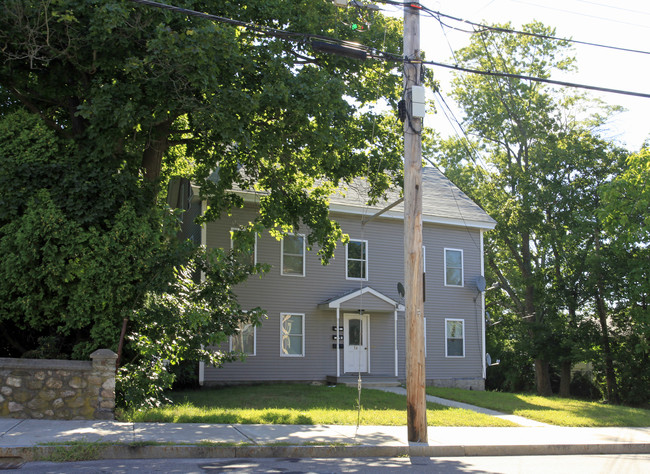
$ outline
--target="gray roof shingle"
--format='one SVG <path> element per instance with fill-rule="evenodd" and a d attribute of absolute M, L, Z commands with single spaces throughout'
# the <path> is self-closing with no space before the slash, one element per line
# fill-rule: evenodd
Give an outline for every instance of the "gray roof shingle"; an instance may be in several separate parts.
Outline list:
<path fill-rule="evenodd" d="M 493 229 L 496 223 L 487 213 L 441 173 L 438 169 L 426 166 L 423 170 L 423 221 L 441 223 L 452 224 L 488 229 Z M 370 216 L 383 209 L 400 199 L 400 189 L 390 190 L 387 195 L 387 199 L 370 206 L 366 205 L 367 199 L 366 190 L 368 186 L 365 180 L 357 179 L 353 184 L 349 185 L 347 189 L 341 188 L 330 197 L 330 204 L 335 210 L 340 206 L 350 208 L 357 208 L 358 212 Z M 389 210 L 384 215 L 388 217 L 403 217 L 404 205 L 401 203 Z"/>

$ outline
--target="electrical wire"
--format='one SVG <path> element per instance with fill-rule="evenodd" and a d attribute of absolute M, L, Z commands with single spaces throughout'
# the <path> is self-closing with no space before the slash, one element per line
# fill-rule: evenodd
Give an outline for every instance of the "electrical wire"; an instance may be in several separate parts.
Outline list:
<path fill-rule="evenodd" d="M 613 9 L 615 10 L 628 12 L 635 13 L 643 15 L 650 15 L 650 13 L 638 10 L 620 7 L 601 3 L 587 0 L 575 0 L 576 2 L 583 3 L 600 7 Z"/>
<path fill-rule="evenodd" d="M 542 4 L 527 1 L 515 0 L 510 0 L 516 3 L 533 6 L 545 9 L 563 12 L 587 18 L 592 18 L 604 21 L 627 25 L 646 29 L 650 28 L 650 26 L 646 25 L 642 25 L 637 23 L 633 23 L 624 21 L 616 20 L 611 17 L 607 18 L 595 15 L 587 14 L 561 8 L 557 8 Z"/>
<path fill-rule="evenodd" d="M 467 133 L 461 123 L 456 117 L 453 111 L 446 101 L 444 97 L 439 90 L 434 90 L 438 97 L 441 105 L 440 109 L 442 110 L 443 114 L 450 124 L 456 135 L 459 139 L 466 151 L 480 170 L 487 170 L 487 166 L 483 161 L 478 152 L 469 138 Z M 463 137 L 461 137 L 456 128 L 457 126 L 462 133 Z M 471 147 L 471 150 L 468 146 L 468 143 Z"/>
<path fill-rule="evenodd" d="M 419 9 L 429 16 L 441 21 L 440 17 L 446 18 L 478 28 L 483 31 L 491 31 L 501 33 L 515 34 L 524 36 L 535 37 L 542 39 L 560 41 L 589 46 L 616 50 L 626 52 L 650 55 L 650 51 L 622 47 L 571 39 L 513 29 L 488 25 L 472 21 L 457 17 L 434 10 L 420 4 Z M 387 0 L 374 0 L 392 5 L 408 6 L 418 2 L 399 2 Z M 446 25 L 447 27 L 468 33 L 476 33 L 476 30 L 466 30 Z M 528 3 L 526 2 L 517 2 L 520 3 Z"/>
<path fill-rule="evenodd" d="M 563 81 L 558 81 L 544 78 L 499 72 L 479 70 L 432 61 L 417 61 L 384 51 L 379 50 L 360 44 L 321 35 L 292 32 L 267 27 L 219 16 L 186 9 L 147 0 L 129 0 L 132 2 L 185 14 L 189 16 L 195 16 L 250 29 L 266 35 L 273 36 L 291 41 L 306 42 L 306 40 L 317 39 L 366 51 L 372 59 L 413 64 L 418 63 L 441 67 L 458 71 L 488 76 L 525 80 L 575 88 L 646 98 L 650 98 L 650 94 L 588 85 Z M 396 4 L 404 4 L 401 2 L 392 2 Z"/>
<path fill-rule="evenodd" d="M 438 16 L 437 20 L 440 25 L 442 32 L 453 57 L 456 64 L 460 63 L 459 62 L 455 52 L 451 45 L 451 43 L 447 34 L 446 28 L 454 28 L 442 22 L 441 18 Z"/>
<path fill-rule="evenodd" d="M 385 55 L 391 57 L 396 55 L 375 49 L 362 44 L 339 39 L 317 34 L 295 32 L 263 26 L 230 18 L 197 11 L 149 0 L 129 0 L 134 3 L 184 14 L 190 16 L 207 19 L 217 22 L 245 28 L 264 35 L 301 43 L 305 43 L 310 40 L 318 40 L 364 51 L 373 59 L 381 59 Z"/>
<path fill-rule="evenodd" d="M 644 93 L 589 85 L 564 81 L 552 80 L 552 79 L 509 73 L 489 71 L 480 70 L 454 65 L 432 61 L 421 61 L 422 64 L 430 65 L 479 75 L 525 80 L 542 83 L 589 90 L 646 98 L 650 98 L 650 93 Z"/>

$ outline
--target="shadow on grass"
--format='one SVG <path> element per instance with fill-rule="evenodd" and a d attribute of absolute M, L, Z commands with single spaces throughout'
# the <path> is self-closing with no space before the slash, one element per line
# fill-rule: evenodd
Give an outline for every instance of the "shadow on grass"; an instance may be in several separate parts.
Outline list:
<path fill-rule="evenodd" d="M 357 388 L 340 386 L 332 387 L 303 385 L 297 384 L 273 384 L 271 385 L 242 386 L 186 391 L 171 394 L 172 400 L 177 404 L 188 402 L 193 406 L 199 408 L 211 409 L 217 407 L 224 409 L 232 408 L 237 409 L 250 409 L 265 410 L 269 408 L 278 409 L 305 410 L 348 410 L 357 408 Z M 365 390 L 362 397 L 364 406 L 373 409 L 404 409 L 404 398 L 399 395 L 373 390 Z"/>
<path fill-rule="evenodd" d="M 198 414 L 180 414 L 176 416 L 172 420 L 166 417 L 161 417 L 156 421 L 180 423 L 200 423 L 223 424 L 285 424 L 298 425 L 300 424 L 313 425 L 314 421 L 311 417 L 299 414 L 279 413 L 270 411 L 257 416 L 245 416 L 230 412 L 217 414 L 212 413 Z M 153 421 L 148 417 L 144 417 L 149 421 Z"/>

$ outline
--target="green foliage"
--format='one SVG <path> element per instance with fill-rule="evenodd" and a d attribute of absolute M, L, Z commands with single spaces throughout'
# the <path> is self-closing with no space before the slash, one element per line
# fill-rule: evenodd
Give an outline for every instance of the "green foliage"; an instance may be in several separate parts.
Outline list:
<path fill-rule="evenodd" d="M 260 214 L 250 228 L 280 231 L 307 226 L 308 241 L 326 261 L 343 235 L 339 225 L 329 219 L 327 196 L 332 188 L 366 174 L 373 200 L 401 181 L 401 132 L 398 122 L 375 105 L 380 98 L 394 106 L 400 95 L 401 77 L 390 62 L 359 62 L 335 56 L 316 57 L 306 41 L 292 42 L 256 31 L 121 0 L 8 0 L 0 3 L 0 251 L 0 326 L 12 354 L 23 354 L 38 345 L 38 336 L 55 335 L 61 342 L 61 352 L 82 358 L 99 345 L 116 349 L 123 319 L 129 318 L 129 336 L 124 359 L 131 365 L 120 373 L 124 403 L 154 403 L 172 379 L 165 365 L 200 359 L 217 365 L 231 357 L 202 349 L 232 333 L 243 316 L 232 297 L 232 286 L 256 269 L 241 270 L 223 251 L 189 265 L 189 247 L 175 241 L 176 219 L 164 206 L 164 184 L 173 174 L 192 179 L 211 204 L 204 219 L 213 220 L 243 203 L 234 189 L 256 189 L 262 194 Z M 362 38 L 339 21 L 339 10 L 329 2 L 266 0 L 246 1 L 186 0 L 183 7 L 298 33 L 322 34 L 349 40 Z M 365 44 L 399 53 L 401 40 L 400 21 L 376 14 L 370 31 L 362 33 Z M 206 283 L 194 284 L 183 267 L 206 274 Z"/>
<path fill-rule="evenodd" d="M 264 270 L 264 266 L 243 263 L 232 253 L 227 253 L 220 249 L 206 250 L 200 247 L 186 266 L 177 268 L 175 279 L 164 291 L 148 294 L 142 306 L 133 312 L 128 339 L 133 360 L 119 369 L 117 383 L 119 404 L 129 409 L 158 406 L 165 401 L 164 391 L 170 389 L 176 377 L 171 368 L 187 361 L 204 361 L 207 365 L 218 366 L 238 358 L 239 354 L 220 351 L 215 348 L 230 336 L 236 334 L 243 323 L 260 324 L 265 314 L 261 308 L 242 309 L 237 301 L 233 286 L 243 281 L 250 275 Z M 201 273 L 206 278 L 200 279 Z"/>
<path fill-rule="evenodd" d="M 620 263 L 633 255 L 628 248 L 618 252 L 618 260 L 612 259 L 620 232 L 604 233 L 605 225 L 631 218 L 641 226 L 621 229 L 629 242 L 637 242 L 647 214 L 646 191 L 637 191 L 638 207 L 626 200 L 629 209 L 608 211 L 603 198 L 627 195 L 630 183 L 637 189 L 647 189 L 643 172 L 625 172 L 626 181 L 617 186 L 627 153 L 599 137 L 596 130 L 615 109 L 555 90 L 543 84 L 516 78 L 499 78 L 460 74 L 455 80 L 453 94 L 464 109 L 467 129 L 474 133 L 475 143 L 450 138 L 431 147 L 448 176 L 468 194 L 481 204 L 498 223 L 496 229 L 486 235 L 486 278 L 500 289 L 487 294 L 488 307 L 494 319 L 503 318 L 504 324 L 489 331 L 491 356 L 502 359 L 502 366 L 489 368 L 488 385 L 501 389 L 525 389 L 530 385 L 529 368 L 535 361 L 535 383 L 540 394 L 551 394 L 551 375 L 562 371 L 562 389 L 568 390 L 571 365 L 580 362 L 597 362 L 602 359 L 610 398 L 615 390 L 610 331 L 626 340 L 629 326 L 610 327 L 608 320 L 628 298 L 622 288 L 629 285 L 639 296 L 647 293 L 647 271 L 633 272 L 634 285 Z M 471 43 L 456 55 L 464 66 L 548 78 L 552 72 L 571 70 L 574 61 L 568 54 L 567 43 L 548 41 L 543 36 L 553 36 L 553 30 L 537 23 L 522 26 L 533 36 L 515 36 L 485 31 L 474 34 Z M 581 122 L 575 117 L 583 113 L 583 104 L 589 112 L 587 119 Z M 477 163 L 472 155 L 476 153 L 485 164 Z M 636 169 L 645 169 L 636 157 Z"/>
<path fill-rule="evenodd" d="M 613 336 L 613 345 L 616 379 L 620 389 L 619 396 L 623 402 L 642 405 L 650 404 L 650 247 L 650 220 L 648 210 L 650 206 L 650 150 L 646 144 L 639 152 L 630 155 L 620 166 L 620 172 L 602 189 L 600 195 L 603 203 L 597 216 L 602 220 L 604 231 L 612 237 L 603 250 L 602 259 L 605 269 Z"/>
<path fill-rule="evenodd" d="M 104 442 L 76 441 L 67 441 L 64 443 L 49 443 L 44 445 L 50 447 L 45 455 L 37 459 L 41 461 L 61 463 L 68 462 L 76 462 L 89 461 L 101 459 L 104 449 L 110 445 Z"/>
<path fill-rule="evenodd" d="M 30 328 L 36 331 L 53 330 L 59 335 L 70 340 L 67 349 L 73 358 L 84 358 L 98 347 L 111 347 L 115 349 L 121 320 L 130 310 L 139 306 L 145 293 L 150 289 L 166 281 L 169 262 L 181 250 L 172 235 L 161 233 L 160 228 L 166 218 L 168 227 L 176 225 L 173 216 L 165 217 L 155 211 L 139 217 L 131 205 L 125 204 L 104 231 L 93 227 L 85 229 L 73 218 L 66 216 L 52 200 L 48 191 L 41 189 L 28 201 L 25 213 L 0 229 L 0 251 L 4 256 L 0 265 L 0 321 L 11 319 L 20 329 Z"/>
<path fill-rule="evenodd" d="M 486 329 L 486 336 L 487 352 L 491 354 L 493 361 L 500 360 L 499 364 L 487 368 L 485 381 L 487 390 L 497 390 L 513 392 L 525 392 L 534 390 L 535 384 L 534 380 L 533 359 L 527 349 L 526 340 L 525 324 L 513 314 L 503 313 L 500 317 L 499 323 Z M 494 309 L 490 313 L 494 322 Z"/>
<path fill-rule="evenodd" d="M 294 42 L 258 34 L 252 30 L 119 0 L 60 0 L 52 3 L 41 0 L 9 0 L 0 6 L 0 85 L 12 99 L 39 113 L 47 126 L 59 135 L 72 139 L 79 163 L 88 158 L 156 180 L 162 170 L 186 170 L 212 203 L 206 218 L 212 220 L 241 203 L 232 188 L 256 188 L 269 193 L 261 204 L 260 222 L 267 227 L 296 227 L 301 219 L 309 229 L 308 243 L 318 246 L 323 259 L 331 257 L 336 241 L 342 237 L 340 227 L 328 218 L 324 189 L 361 175 L 369 175 L 373 199 L 401 180 L 400 128 L 396 120 L 388 120 L 373 105 L 382 97 L 394 106 L 400 95 L 401 79 L 392 64 L 376 61 L 360 62 L 330 55 L 315 58 L 307 42 Z M 363 39 L 363 43 L 396 52 L 400 50 L 400 22 L 377 14 L 370 32 L 352 32 L 340 21 L 338 8 L 328 2 L 265 0 L 243 2 L 190 0 L 182 3 L 184 7 L 270 27 L 353 40 Z M 206 178 L 217 168 L 220 180 L 215 184 Z M 178 161 L 192 166 L 176 166 Z"/>

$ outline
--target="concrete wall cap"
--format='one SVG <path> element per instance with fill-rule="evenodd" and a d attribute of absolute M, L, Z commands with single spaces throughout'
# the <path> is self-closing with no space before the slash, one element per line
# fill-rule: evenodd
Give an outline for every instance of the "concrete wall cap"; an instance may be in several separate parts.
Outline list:
<path fill-rule="evenodd" d="M 90 358 L 94 360 L 97 359 L 117 359 L 117 354 L 112 351 L 113 350 L 107 349 L 97 349 L 97 350 L 90 354 Z"/>

